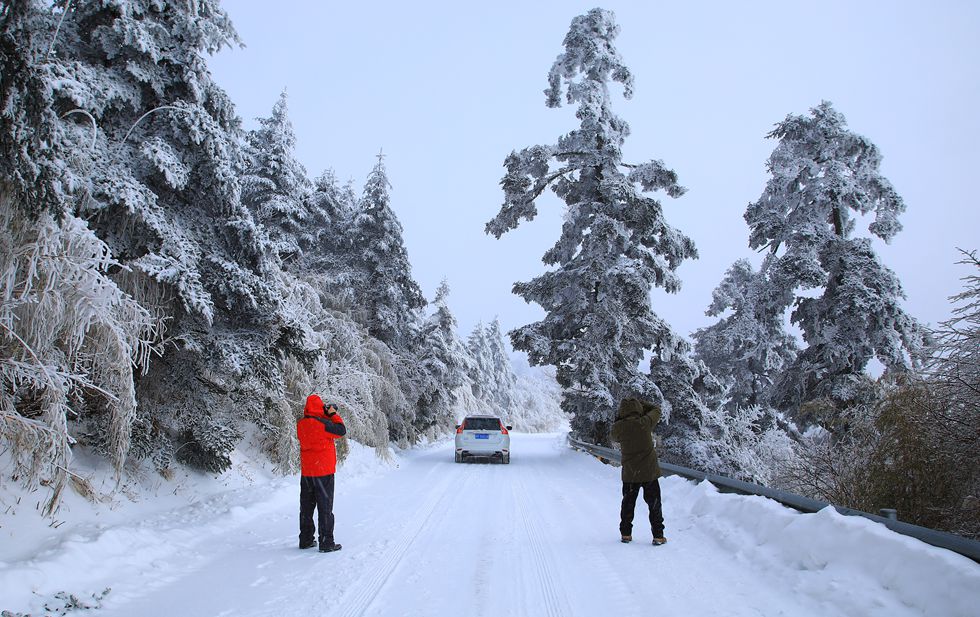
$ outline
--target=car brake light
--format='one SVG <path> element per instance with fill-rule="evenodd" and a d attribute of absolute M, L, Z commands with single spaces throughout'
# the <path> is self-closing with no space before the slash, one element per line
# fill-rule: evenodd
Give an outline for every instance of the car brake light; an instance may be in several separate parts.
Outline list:
<path fill-rule="evenodd" d="M 464 428 L 464 424 L 461 424 L 457 427 L 456 434 L 460 434 L 463 432 Z"/>
<path fill-rule="evenodd" d="M 500 425 L 501 433 L 505 435 L 509 434 L 508 431 L 502 423 Z"/>

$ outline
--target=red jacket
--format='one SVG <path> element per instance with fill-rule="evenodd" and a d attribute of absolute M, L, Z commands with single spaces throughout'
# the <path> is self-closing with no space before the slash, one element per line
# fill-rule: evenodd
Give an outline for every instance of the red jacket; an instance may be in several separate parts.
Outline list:
<path fill-rule="evenodd" d="M 301 453 L 301 476 L 322 476 L 334 474 L 336 469 L 336 452 L 334 440 L 346 434 L 346 428 L 339 414 L 326 415 L 322 399 L 316 395 L 310 395 L 307 400 L 304 410 L 304 417 L 297 422 L 297 435 L 299 440 Z"/>

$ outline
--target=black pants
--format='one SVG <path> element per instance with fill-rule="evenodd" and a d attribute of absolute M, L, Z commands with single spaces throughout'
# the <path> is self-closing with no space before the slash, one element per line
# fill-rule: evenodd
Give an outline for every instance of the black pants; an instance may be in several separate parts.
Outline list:
<path fill-rule="evenodd" d="M 300 528 L 299 541 L 301 545 L 312 543 L 316 529 L 319 529 L 318 541 L 321 547 L 332 545 L 334 541 L 334 516 L 332 511 L 334 491 L 334 474 L 322 476 L 301 476 L 300 491 Z M 314 508 L 318 516 L 318 522 L 315 529 L 313 518 Z"/>
<path fill-rule="evenodd" d="M 649 519 L 653 537 L 663 537 L 664 525 L 662 511 L 661 494 L 658 479 L 648 482 L 623 482 L 623 496 L 621 510 L 621 519 L 620 528 L 621 534 L 625 536 L 632 535 L 632 528 L 636 501 L 641 488 L 643 491 L 643 497 L 649 508 Z"/>

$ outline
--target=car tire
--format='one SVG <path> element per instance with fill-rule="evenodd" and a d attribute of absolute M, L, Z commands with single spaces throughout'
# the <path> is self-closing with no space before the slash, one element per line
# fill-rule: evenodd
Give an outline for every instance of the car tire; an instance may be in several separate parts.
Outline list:
<path fill-rule="evenodd" d="M 510 462 L 510 455 L 508 454 L 505 456 L 504 456 L 502 460 L 503 464 L 509 464 Z"/>
<path fill-rule="evenodd" d="M 455 462 L 457 463 L 461 463 L 462 461 L 462 456 L 460 453 L 456 453 L 455 456 Z"/>

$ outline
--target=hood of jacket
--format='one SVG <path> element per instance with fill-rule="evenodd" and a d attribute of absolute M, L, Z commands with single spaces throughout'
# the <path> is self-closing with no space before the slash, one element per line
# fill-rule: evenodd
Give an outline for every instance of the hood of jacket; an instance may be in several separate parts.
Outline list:
<path fill-rule="evenodd" d="M 309 416 L 320 417 L 325 417 L 324 403 L 320 397 L 316 394 L 308 396 L 304 409 L 304 414 Z"/>
<path fill-rule="evenodd" d="M 635 398 L 626 398 L 621 401 L 618 411 L 617 418 L 619 419 L 623 419 L 631 417 L 638 417 L 643 415 L 644 407 L 641 401 Z"/>

